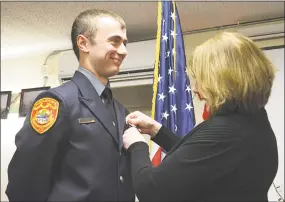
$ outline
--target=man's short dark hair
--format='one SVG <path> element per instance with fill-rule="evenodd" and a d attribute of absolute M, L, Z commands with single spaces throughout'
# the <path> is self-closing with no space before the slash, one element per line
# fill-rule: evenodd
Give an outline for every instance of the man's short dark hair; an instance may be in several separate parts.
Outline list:
<path fill-rule="evenodd" d="M 93 38 L 95 37 L 97 29 L 96 24 L 96 18 L 101 17 L 110 17 L 116 20 L 121 24 L 122 28 L 122 29 L 126 27 L 124 20 L 118 15 L 109 11 L 94 9 L 90 10 L 87 10 L 79 14 L 74 21 L 72 26 L 71 35 L 71 39 L 74 53 L 79 61 L 79 49 L 77 45 L 77 39 L 78 35 L 82 34 L 86 37 L 93 43 Z"/>

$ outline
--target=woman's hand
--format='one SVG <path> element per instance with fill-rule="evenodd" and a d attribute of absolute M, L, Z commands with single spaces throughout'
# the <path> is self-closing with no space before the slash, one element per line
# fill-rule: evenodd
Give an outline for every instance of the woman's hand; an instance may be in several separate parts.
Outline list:
<path fill-rule="evenodd" d="M 136 111 L 131 113 L 126 117 L 126 121 L 128 124 L 136 126 L 136 127 L 140 132 L 144 134 L 148 134 L 152 137 L 154 137 L 160 129 L 162 125 L 158 122 L 154 120 L 148 116 L 138 111 Z"/>
<path fill-rule="evenodd" d="M 128 129 L 124 132 L 123 136 L 123 140 L 124 148 L 127 150 L 133 143 L 140 142 L 146 142 L 146 141 L 142 134 L 139 132 L 137 128 L 133 127 L 132 127 Z"/>

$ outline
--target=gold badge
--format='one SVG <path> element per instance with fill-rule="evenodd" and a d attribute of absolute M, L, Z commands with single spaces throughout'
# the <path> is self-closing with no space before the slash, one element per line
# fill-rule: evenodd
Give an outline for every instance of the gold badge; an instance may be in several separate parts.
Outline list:
<path fill-rule="evenodd" d="M 50 98 L 42 98 L 35 103 L 32 110 L 30 120 L 31 124 L 35 131 L 36 131 L 41 134 L 42 134 L 52 127 L 56 120 L 58 115 L 59 103 L 59 102 L 54 99 Z"/>

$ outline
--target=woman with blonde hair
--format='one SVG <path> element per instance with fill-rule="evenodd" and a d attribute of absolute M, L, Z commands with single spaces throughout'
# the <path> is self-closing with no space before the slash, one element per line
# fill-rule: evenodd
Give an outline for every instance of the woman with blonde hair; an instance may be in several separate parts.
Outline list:
<path fill-rule="evenodd" d="M 200 94 L 206 102 L 207 108 L 211 115 L 209 119 L 196 126 L 192 131 L 181 139 L 159 123 L 140 112 L 133 112 L 126 117 L 126 121 L 135 126 L 127 130 L 123 136 L 124 146 L 131 157 L 131 170 L 134 189 L 140 201 L 230 201 L 267 201 L 267 193 L 277 172 L 278 162 L 278 157 L 276 139 L 271 127 L 265 108 L 269 98 L 275 73 L 275 68 L 262 51 L 248 38 L 236 33 L 223 32 L 208 40 L 196 48 L 189 63 L 188 72 L 196 79 L 195 92 Z M 167 151 L 166 156 L 159 166 L 153 167 L 149 158 L 149 149 L 141 133 L 150 135 L 151 139 Z"/>

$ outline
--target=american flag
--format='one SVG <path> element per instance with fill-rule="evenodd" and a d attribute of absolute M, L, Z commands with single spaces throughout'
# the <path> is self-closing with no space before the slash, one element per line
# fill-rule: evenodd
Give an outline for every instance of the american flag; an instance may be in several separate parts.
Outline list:
<path fill-rule="evenodd" d="M 195 119 L 191 88 L 189 79 L 186 73 L 186 62 L 183 37 L 177 8 L 174 1 L 163 1 L 158 3 L 158 18 L 157 22 L 158 26 L 157 31 L 156 58 L 154 72 L 153 94 L 152 111 L 152 118 L 168 128 L 175 134 L 178 136 L 182 136 L 188 133 L 195 125 Z M 150 140 L 150 151 L 153 165 L 155 166 L 159 164 L 163 157 L 163 153 L 160 147 Z"/>

